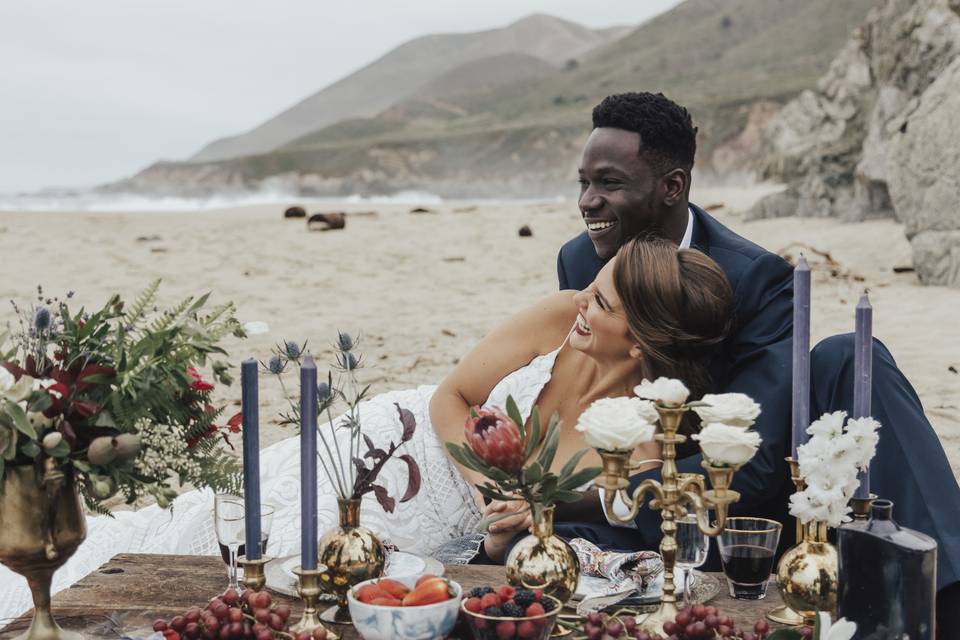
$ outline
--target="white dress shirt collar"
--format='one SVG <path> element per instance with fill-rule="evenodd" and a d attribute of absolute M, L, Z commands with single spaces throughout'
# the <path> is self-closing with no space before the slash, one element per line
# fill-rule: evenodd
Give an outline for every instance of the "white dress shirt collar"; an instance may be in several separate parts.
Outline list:
<path fill-rule="evenodd" d="M 692 208 L 688 207 L 688 220 L 685 231 L 679 246 L 680 249 L 689 249 L 691 245 L 694 220 Z"/>

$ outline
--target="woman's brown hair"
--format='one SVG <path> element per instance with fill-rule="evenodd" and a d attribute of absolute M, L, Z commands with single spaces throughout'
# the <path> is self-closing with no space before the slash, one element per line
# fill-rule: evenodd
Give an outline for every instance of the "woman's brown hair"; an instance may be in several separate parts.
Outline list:
<path fill-rule="evenodd" d="M 691 398 L 698 398 L 712 389 L 711 367 L 730 328 L 732 311 L 732 292 L 725 274 L 713 260 L 698 250 L 677 248 L 675 244 L 663 239 L 638 237 L 626 242 L 618 252 L 614 269 L 614 283 L 624 309 L 632 337 L 641 346 L 643 374 L 650 380 L 663 376 L 679 379 L 691 390 Z"/>

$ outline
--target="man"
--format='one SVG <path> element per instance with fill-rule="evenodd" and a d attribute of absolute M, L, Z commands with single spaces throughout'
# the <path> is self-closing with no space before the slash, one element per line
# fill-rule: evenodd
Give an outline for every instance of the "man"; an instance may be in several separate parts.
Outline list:
<path fill-rule="evenodd" d="M 723 391 L 746 393 L 762 405 L 762 413 L 754 426 L 764 440 L 755 458 L 736 474 L 733 487 L 742 494 L 733 512 L 774 518 L 785 524 L 780 549 L 791 545 L 793 528 L 785 504 L 793 489 L 784 459 L 789 454 L 791 410 L 792 334 L 792 268 L 781 258 L 740 237 L 688 201 L 696 132 L 688 111 L 659 94 L 631 93 L 610 96 L 593 110 L 593 130 L 584 148 L 580 170 L 581 191 L 579 205 L 588 230 L 565 244 L 557 256 L 560 289 L 586 287 L 623 242 L 637 233 L 654 233 L 675 241 L 679 246 L 699 249 L 715 260 L 726 273 L 734 293 L 735 319 L 715 378 Z M 884 346 L 875 340 L 873 363 L 873 416 L 881 422 L 880 443 L 871 473 L 872 491 L 896 502 L 895 517 L 900 523 L 933 536 L 939 543 L 937 570 L 942 638 L 955 623 L 942 617 L 960 610 L 946 603 L 960 601 L 960 489 L 916 395 Z M 811 353 L 811 417 L 842 409 L 850 413 L 852 402 L 852 338 L 848 335 L 831 337 L 817 345 Z M 628 531 L 579 522 L 557 525 L 561 535 L 580 535 L 619 546 L 655 548 L 661 538 L 659 513 L 643 508 Z M 701 472 L 699 454 L 677 461 L 680 471 Z M 658 471 L 634 476 L 632 487 L 645 477 L 659 477 Z"/>

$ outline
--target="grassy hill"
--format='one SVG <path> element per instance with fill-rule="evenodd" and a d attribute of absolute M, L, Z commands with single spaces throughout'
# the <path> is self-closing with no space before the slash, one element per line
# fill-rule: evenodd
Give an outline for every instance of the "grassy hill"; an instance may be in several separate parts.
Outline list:
<path fill-rule="evenodd" d="M 400 189 L 427 189 L 449 196 L 532 196 L 571 193 L 579 149 L 589 130 L 589 109 L 607 94 L 631 90 L 661 91 L 690 108 L 700 129 L 698 167 L 709 169 L 713 152 L 736 140 L 758 103 L 780 103 L 813 86 L 854 26 L 860 23 L 876 0 L 804 0 L 689 0 L 607 44 L 555 56 L 551 66 L 533 52 L 494 52 L 455 64 L 373 114 L 333 123 L 296 138 L 271 151 L 213 163 L 166 163 L 153 166 L 131 182 L 143 186 L 163 183 L 171 174 L 206 176 L 198 186 L 220 182 L 253 189 L 270 176 L 306 194 L 388 193 Z"/>
<path fill-rule="evenodd" d="M 534 57 L 545 63 L 559 64 L 569 56 L 574 56 L 610 41 L 623 31 L 617 29 L 593 30 L 549 15 L 535 14 L 502 28 L 470 33 L 428 35 L 407 42 L 354 73 L 317 92 L 246 133 L 214 141 L 203 148 L 190 160 L 207 161 L 269 151 L 295 138 L 348 117 L 373 116 L 397 101 L 420 92 L 431 82 L 463 64 L 491 56 L 516 53 Z"/>

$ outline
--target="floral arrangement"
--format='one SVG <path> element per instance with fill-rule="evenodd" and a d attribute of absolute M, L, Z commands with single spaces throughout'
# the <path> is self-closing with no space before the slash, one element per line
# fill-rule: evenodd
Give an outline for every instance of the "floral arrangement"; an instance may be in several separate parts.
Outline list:
<path fill-rule="evenodd" d="M 582 496 L 576 489 L 594 479 L 602 471 L 598 466 L 577 470 L 578 463 L 588 450 L 584 449 L 577 452 L 566 462 L 558 473 L 551 472 L 561 433 L 558 415 L 554 414 L 543 429 L 537 406 L 532 409 L 528 428 L 513 398 L 508 396 L 506 403 L 506 412 L 496 407 L 490 409 L 472 408 L 465 424 L 465 444 L 446 443 L 447 448 L 453 458 L 461 465 L 484 475 L 489 481 L 477 486 L 478 491 L 487 498 L 500 501 L 525 500 L 535 512 L 556 504 L 578 501 Z M 483 526 L 514 514 L 506 513 L 496 515 L 484 521 Z"/>
<path fill-rule="evenodd" d="M 866 469 L 874 455 L 879 438 L 877 431 L 880 425 L 875 419 L 868 417 L 847 420 L 847 412 L 839 411 L 831 413 L 825 413 L 808 427 L 807 431 L 812 437 L 797 449 L 800 476 L 804 478 L 806 486 L 804 490 L 793 494 L 790 499 L 790 513 L 805 523 L 812 521 L 821 521 L 835 527 L 849 520 L 849 501 L 853 496 L 859 484 L 857 476 L 858 471 Z"/>
<path fill-rule="evenodd" d="M 402 427 L 399 441 L 391 441 L 386 449 L 377 446 L 361 428 L 361 403 L 369 390 L 369 386 L 360 389 L 355 372 L 362 366 L 363 357 L 356 352 L 358 344 L 348 333 L 339 332 L 334 346 L 336 361 L 325 382 L 320 382 L 317 389 L 318 415 L 326 417 L 326 424 L 318 424 L 318 434 L 323 450 L 318 455 L 322 469 L 341 499 L 358 499 L 372 491 L 383 509 L 390 514 L 394 511 L 397 502 L 383 485 L 377 484 L 378 477 L 385 464 L 393 458 L 404 462 L 408 469 L 408 484 L 400 502 L 406 502 L 418 494 L 421 483 L 420 469 L 415 459 L 407 453 L 400 453 L 401 446 L 413 437 L 416 429 L 416 422 L 412 412 L 397 405 L 398 419 Z M 283 376 L 291 364 L 299 368 L 307 351 L 305 342 L 286 341 L 274 348 L 268 363 L 262 363 L 265 371 L 277 378 L 290 409 L 281 414 L 281 424 L 301 427 L 300 402 L 287 391 Z M 332 410 L 341 401 L 347 410 L 338 418 L 334 418 Z M 361 454 L 361 446 L 367 449 Z M 335 381 L 333 371 L 338 373 Z"/>
<path fill-rule="evenodd" d="M 240 431 L 236 420 L 218 425 L 222 410 L 212 404 L 213 383 L 204 379 L 198 368 L 210 365 L 214 380 L 230 385 L 227 363 L 213 358 L 227 353 L 217 344 L 226 335 L 244 336 L 230 303 L 206 310 L 209 295 L 188 298 L 162 312 L 155 304 L 159 284 L 156 280 L 129 306 L 116 294 L 97 312 L 69 309 L 70 292 L 64 300 L 45 297 L 39 287 L 36 301 L 27 308 L 13 304 L 20 325 L 9 335 L 13 346 L 6 352 L 0 338 L 0 481 L 8 466 L 53 462 L 78 479 L 82 496 L 90 509 L 107 514 L 102 502 L 120 492 L 128 503 L 149 495 L 165 508 L 175 496 L 177 483 L 209 487 L 217 491 L 239 491 L 240 465 L 220 444 L 221 437 L 229 444 L 228 433 Z"/>
<path fill-rule="evenodd" d="M 698 414 L 704 427 L 691 437 L 699 442 L 704 458 L 713 466 L 738 468 L 751 459 L 761 443 L 760 435 L 749 429 L 760 414 L 760 406 L 743 393 L 705 394 L 700 401 L 687 402 L 690 390 L 679 380 L 660 377 L 654 381 L 644 380 L 634 388 L 635 397 L 606 398 L 595 401 L 581 416 L 576 429 L 584 433 L 585 441 L 591 446 L 606 451 L 632 451 L 637 445 L 652 440 L 659 418 L 658 407 L 667 409 L 692 410 Z"/>

